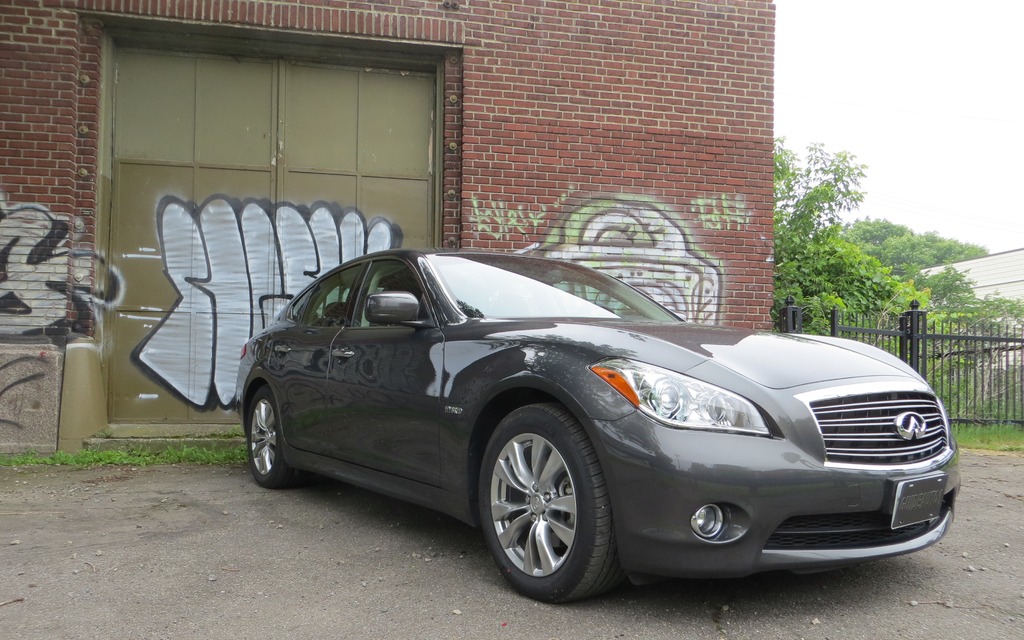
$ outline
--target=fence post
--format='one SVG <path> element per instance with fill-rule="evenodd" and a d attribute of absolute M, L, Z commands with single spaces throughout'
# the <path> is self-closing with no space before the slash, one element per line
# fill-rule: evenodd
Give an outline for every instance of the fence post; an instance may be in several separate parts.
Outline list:
<path fill-rule="evenodd" d="M 802 308 L 795 305 L 795 300 L 791 294 L 786 300 L 786 305 L 780 310 L 779 319 L 779 330 L 783 333 L 798 333 L 802 332 Z"/>
<path fill-rule="evenodd" d="M 920 310 L 920 303 L 915 299 L 911 304 L 911 309 L 901 314 L 900 323 L 900 328 L 902 332 L 900 348 L 902 358 L 916 371 L 922 376 L 927 375 L 926 360 L 923 356 L 925 347 L 924 342 L 925 333 L 926 312 Z"/>
<path fill-rule="evenodd" d="M 830 326 L 830 335 L 833 337 L 839 337 L 839 311 L 838 307 L 834 306 L 831 311 Z"/>

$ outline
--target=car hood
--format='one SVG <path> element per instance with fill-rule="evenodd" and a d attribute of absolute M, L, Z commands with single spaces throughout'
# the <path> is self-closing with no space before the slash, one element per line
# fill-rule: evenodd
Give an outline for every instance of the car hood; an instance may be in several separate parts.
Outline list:
<path fill-rule="evenodd" d="M 677 324 L 592 321 L 577 322 L 558 321 L 542 326 L 534 324 L 526 333 L 534 339 L 549 339 L 563 343 L 572 342 L 607 356 L 632 358 L 683 373 L 700 366 L 703 371 L 709 366 L 724 368 L 767 388 L 782 389 L 815 383 L 873 377 L 919 377 L 909 366 L 882 350 L 854 341 L 828 337 L 771 333 L 681 323 Z M 527 337 L 518 331 L 502 332 L 505 337 Z"/>
<path fill-rule="evenodd" d="M 866 377 L 919 377 L 908 365 L 884 351 L 855 341 L 829 337 L 767 333 L 736 329 L 687 325 L 646 325 L 643 332 L 658 339 L 703 356 L 713 364 L 726 368 L 767 388 L 782 389 L 815 383 Z"/>

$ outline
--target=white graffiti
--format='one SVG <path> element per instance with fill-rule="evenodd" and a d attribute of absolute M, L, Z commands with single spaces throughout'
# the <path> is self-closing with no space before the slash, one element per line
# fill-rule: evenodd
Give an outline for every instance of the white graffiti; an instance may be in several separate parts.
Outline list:
<path fill-rule="evenodd" d="M 401 228 L 380 217 L 367 221 L 359 211 L 321 202 L 308 207 L 257 200 L 240 201 L 217 195 L 198 206 L 174 197 L 163 198 L 157 210 L 157 224 L 166 275 L 180 296 L 163 320 L 136 348 L 132 357 L 148 372 L 193 405 L 201 408 L 230 407 L 235 397 L 239 350 L 246 340 L 272 320 L 281 306 L 320 274 L 345 261 L 374 251 L 401 246 Z"/>
<path fill-rule="evenodd" d="M 613 275 L 640 289 L 662 304 L 673 310 L 684 320 L 702 324 L 717 324 L 719 315 L 721 276 L 719 266 L 696 253 L 682 227 L 661 207 L 654 202 L 633 197 L 615 197 L 594 199 L 565 216 L 552 226 L 545 244 L 527 250 L 549 257 L 579 262 Z"/>

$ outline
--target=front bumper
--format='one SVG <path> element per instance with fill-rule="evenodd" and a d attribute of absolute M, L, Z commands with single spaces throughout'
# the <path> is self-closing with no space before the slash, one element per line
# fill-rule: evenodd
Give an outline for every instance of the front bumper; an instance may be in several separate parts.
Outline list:
<path fill-rule="evenodd" d="M 597 439 L 611 495 L 620 559 L 624 569 L 639 582 L 647 577 L 737 577 L 768 570 L 816 571 L 913 552 L 937 542 L 951 527 L 955 499 L 960 483 L 955 445 L 935 460 L 909 468 L 838 468 L 825 465 L 819 452 L 804 450 L 793 440 L 666 428 L 637 413 L 615 421 L 596 423 Z M 930 522 L 894 530 L 889 527 L 898 481 L 945 473 L 944 501 L 940 516 Z M 729 523 L 720 539 L 701 540 L 691 529 L 690 518 L 699 507 L 710 503 L 724 506 Z"/>

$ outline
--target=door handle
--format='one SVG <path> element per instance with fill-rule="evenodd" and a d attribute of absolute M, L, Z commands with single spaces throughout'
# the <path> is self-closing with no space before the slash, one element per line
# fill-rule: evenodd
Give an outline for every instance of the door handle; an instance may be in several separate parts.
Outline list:
<path fill-rule="evenodd" d="M 273 347 L 274 352 L 282 355 L 287 354 L 293 349 L 287 345 L 278 344 Z"/>
<path fill-rule="evenodd" d="M 332 350 L 332 356 L 338 358 L 350 358 L 355 355 L 355 351 L 349 348 L 345 347 L 339 347 Z"/>

